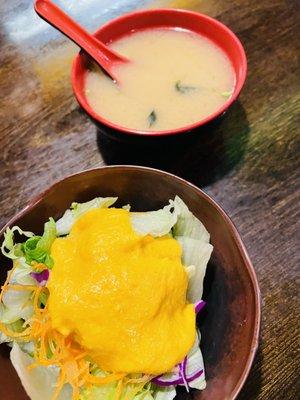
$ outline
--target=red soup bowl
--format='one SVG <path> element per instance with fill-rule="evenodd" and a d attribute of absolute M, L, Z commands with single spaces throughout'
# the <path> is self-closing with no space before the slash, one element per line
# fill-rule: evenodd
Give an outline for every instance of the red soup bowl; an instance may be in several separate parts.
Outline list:
<path fill-rule="evenodd" d="M 72 69 L 72 84 L 75 95 L 81 107 L 96 124 L 101 127 L 105 126 L 119 134 L 125 134 L 133 136 L 143 135 L 148 137 L 173 135 L 187 132 L 204 125 L 212 121 L 224 113 L 232 104 L 237 99 L 245 81 L 247 70 L 247 62 L 245 52 L 241 43 L 237 37 L 228 27 L 216 20 L 206 15 L 190 11 L 178 9 L 153 9 L 149 10 L 142 10 L 126 14 L 110 21 L 97 30 L 94 35 L 105 44 L 109 44 L 123 37 L 142 30 L 160 28 L 173 29 L 180 28 L 203 36 L 214 42 L 227 56 L 231 62 L 235 75 L 235 83 L 234 90 L 230 98 L 216 111 L 207 117 L 201 119 L 195 123 L 170 130 L 150 131 L 131 129 L 117 124 L 107 119 L 100 114 L 94 111 L 90 105 L 85 95 L 85 80 L 89 63 L 89 59 L 84 52 L 80 52 L 75 58 Z"/>

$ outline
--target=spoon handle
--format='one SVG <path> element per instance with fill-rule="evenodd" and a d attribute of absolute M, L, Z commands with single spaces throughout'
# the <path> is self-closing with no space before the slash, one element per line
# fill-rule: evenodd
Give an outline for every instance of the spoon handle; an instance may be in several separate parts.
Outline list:
<path fill-rule="evenodd" d="M 37 14 L 68 37 L 91 56 L 95 61 L 111 75 L 111 69 L 114 63 L 119 62 L 126 62 L 127 60 L 120 55 L 110 50 L 107 46 L 97 39 L 83 28 L 66 14 L 56 5 L 49 0 L 36 0 L 34 7 Z"/>

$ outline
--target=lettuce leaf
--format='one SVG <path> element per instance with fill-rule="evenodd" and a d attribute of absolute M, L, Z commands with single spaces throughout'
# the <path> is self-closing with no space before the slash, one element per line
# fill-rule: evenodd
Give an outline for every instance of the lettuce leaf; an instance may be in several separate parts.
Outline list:
<path fill-rule="evenodd" d="M 44 367 L 43 365 L 30 370 L 27 367 L 33 363 L 33 359 L 27 354 L 22 351 L 18 344 L 14 343 L 10 355 L 11 361 L 16 371 L 27 394 L 31 400 L 51 400 L 51 398 L 56 386 L 58 377 L 58 368 L 54 366 Z M 62 390 L 57 400 L 72 400 L 72 391 L 71 386 L 65 385 Z"/>
<path fill-rule="evenodd" d="M 22 332 L 24 329 L 24 320 L 20 319 L 7 325 L 7 327 L 10 331 L 18 333 Z M 11 343 L 12 341 L 12 339 L 4 334 L 5 333 L 0 332 L 0 344 L 5 343 Z M 2 306 L 3 305 L 0 305 L 0 309 Z M 1 314 L 1 310 L 0 312 Z"/>
<path fill-rule="evenodd" d="M 170 204 L 161 209 L 156 211 L 142 212 L 134 212 L 130 213 L 131 221 L 134 229 L 138 234 L 145 235 L 149 234 L 155 237 L 163 236 L 169 234 L 177 221 L 177 212 L 173 205 L 173 201 L 170 199 Z"/>
<path fill-rule="evenodd" d="M 70 231 L 75 221 L 73 214 L 73 212 L 69 209 L 67 210 L 66 210 L 62 217 L 58 220 L 56 222 L 56 227 L 58 236 L 66 235 L 69 234 Z"/>
<path fill-rule="evenodd" d="M 70 209 L 66 210 L 64 214 L 56 223 L 56 227 L 58 236 L 70 234 L 69 233 L 75 221 L 86 212 L 93 209 L 100 208 L 108 208 L 116 202 L 118 198 L 116 197 L 109 197 L 101 198 L 103 197 L 98 197 L 90 201 L 83 203 L 79 203 L 73 202 Z"/>
<path fill-rule="evenodd" d="M 11 339 L 7 337 L 4 333 L 0 332 L 0 344 L 7 343 L 11 342 Z"/>
<path fill-rule="evenodd" d="M 177 222 L 173 229 L 173 233 L 174 237 L 182 236 L 196 239 L 205 242 L 209 242 L 210 236 L 208 232 L 204 226 L 199 219 L 195 217 L 185 204 L 182 199 L 176 196 L 174 200 L 174 206 L 177 211 L 178 215 Z"/>
<path fill-rule="evenodd" d="M 53 261 L 50 252 L 52 244 L 56 238 L 57 234 L 56 228 L 56 224 L 53 218 L 50 218 L 48 222 L 44 226 L 44 231 L 43 236 L 33 236 L 29 238 L 26 242 L 21 245 L 21 249 L 25 257 L 27 263 L 29 264 L 34 261 L 45 264 L 49 268 L 53 268 Z"/>
<path fill-rule="evenodd" d="M 205 372 L 203 359 L 201 351 L 199 345 L 200 347 L 200 333 L 199 330 L 196 338 L 195 343 L 188 356 L 187 367 L 187 376 L 191 376 L 201 369 L 203 369 L 203 373 L 200 377 L 189 383 L 189 387 L 194 388 L 200 390 L 204 390 L 206 387 Z"/>
<path fill-rule="evenodd" d="M 204 278 L 206 271 L 206 267 L 211 255 L 213 248 L 213 246 L 208 242 L 182 236 L 174 237 L 181 245 L 183 253 L 182 254 L 183 264 L 187 266 L 191 272 L 188 286 L 187 297 L 188 301 L 192 303 L 196 303 L 197 301 L 201 300 L 203 292 L 203 284 Z"/>
<path fill-rule="evenodd" d="M 187 296 L 188 301 L 194 303 L 201 300 L 203 292 L 203 282 L 206 270 L 206 267 L 212 253 L 213 247 L 209 242 L 210 240 L 210 235 L 200 220 L 196 218 L 181 199 L 176 195 L 174 202 L 174 206 L 177 210 L 178 216 L 177 222 L 173 229 L 173 234 L 176 240 L 181 244 L 182 250 L 182 260 L 184 265 L 186 266 L 189 277 L 189 282 Z"/>
<path fill-rule="evenodd" d="M 43 236 L 42 236 L 37 244 L 37 248 L 44 250 L 46 252 L 50 252 L 51 248 L 52 245 L 57 236 L 56 228 L 56 224 L 53 218 L 50 218 L 48 222 L 45 223 Z"/>
<path fill-rule="evenodd" d="M 15 226 L 11 228 L 7 228 L 5 233 L 4 234 L 4 240 L 1 246 L 1 250 L 3 255 L 13 260 L 18 258 L 22 256 L 22 252 L 20 248 L 20 245 L 14 243 L 14 233 L 17 232 L 21 235 L 23 235 L 29 238 L 35 235 L 32 232 L 24 231 L 20 228 L 17 226 Z"/>
<path fill-rule="evenodd" d="M 2 301 L 0 305 L 0 321 L 5 324 L 11 324 L 21 319 L 26 320 L 32 316 L 33 312 L 33 307 L 31 299 L 31 291 L 19 291 L 11 289 L 8 289 L 3 295 Z M 27 264 L 24 257 L 20 257 L 20 258 L 13 260 L 15 268 L 10 278 L 9 283 L 13 284 L 24 285 L 36 285 L 35 280 L 29 275 L 32 271 L 32 267 Z"/>
<path fill-rule="evenodd" d="M 10 290 L 5 293 L 5 297 L 0 305 L 0 322 L 1 322 L 7 325 L 11 324 L 21 319 L 26 320 L 30 318 L 33 314 L 33 310 L 32 301 L 30 301 L 30 297 L 31 293 L 27 291 L 22 292 L 13 290 Z"/>
<path fill-rule="evenodd" d="M 175 386 L 170 386 L 166 387 L 163 387 L 156 389 L 153 396 L 154 400 L 171 400 L 175 398 L 176 394 L 176 390 Z"/>
<path fill-rule="evenodd" d="M 83 203 L 79 203 L 73 202 L 71 206 L 71 208 L 73 211 L 73 215 L 75 219 L 77 219 L 86 212 L 92 209 L 101 208 L 108 208 L 116 202 L 118 198 L 116 197 L 109 197 L 101 198 L 103 197 L 98 197 L 90 201 Z"/>
<path fill-rule="evenodd" d="M 28 285 L 36 285 L 36 281 L 30 275 L 33 270 L 32 266 L 27 263 L 24 256 L 19 258 L 14 260 L 13 263 L 15 268 L 10 278 L 10 279 L 9 283 L 13 284 Z"/>
<path fill-rule="evenodd" d="M 31 341 L 27 342 L 23 341 L 25 342 L 19 342 L 18 344 L 21 350 L 32 358 L 34 357 L 34 352 L 35 346 L 34 342 Z"/>

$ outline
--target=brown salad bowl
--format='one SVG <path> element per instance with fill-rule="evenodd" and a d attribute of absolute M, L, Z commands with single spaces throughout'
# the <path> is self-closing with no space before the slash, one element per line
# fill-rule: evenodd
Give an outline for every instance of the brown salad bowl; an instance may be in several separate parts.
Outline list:
<path fill-rule="evenodd" d="M 260 293 L 254 270 L 244 245 L 233 223 L 220 206 L 201 190 L 182 179 L 162 171 L 143 167 L 129 166 L 110 166 L 81 172 L 61 180 L 39 196 L 8 222 L 0 233 L 1 244 L 6 226 L 19 225 L 22 229 L 41 233 L 44 223 L 50 217 L 59 218 L 72 202 L 85 202 L 97 196 L 115 196 L 119 198 L 117 205 L 131 204 L 133 211 L 155 210 L 163 206 L 177 195 L 182 198 L 194 215 L 201 220 L 210 234 L 214 250 L 208 266 L 204 286 L 204 299 L 208 304 L 197 320 L 202 335 L 201 346 L 206 370 L 207 386 L 204 391 L 192 391 L 191 395 L 198 400 L 231 400 L 236 399 L 248 375 L 258 346 L 260 322 Z M 4 400 L 28 400 L 19 380 L 9 360 L 9 348 L 5 345 L 0 346 L 0 398 Z M 5 281 L 6 271 L 10 266 L 8 260 L 1 256 L 1 284 Z M 176 398 L 187 398 L 187 394 L 181 391 Z"/>

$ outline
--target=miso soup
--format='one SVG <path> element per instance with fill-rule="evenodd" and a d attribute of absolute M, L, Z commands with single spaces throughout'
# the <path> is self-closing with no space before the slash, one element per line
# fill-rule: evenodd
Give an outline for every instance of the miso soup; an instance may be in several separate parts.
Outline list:
<path fill-rule="evenodd" d="M 235 84 L 235 76 L 232 65 L 224 52 L 216 45 L 205 37 L 187 31 L 171 29 L 155 29 L 133 33 L 112 43 L 111 48 L 130 59 L 131 63 L 116 67 L 115 74 L 118 78 L 118 84 L 114 83 L 101 69 L 95 66 L 86 75 L 86 97 L 91 107 L 104 118 L 118 125 L 128 128 L 140 130 L 158 131 L 169 130 L 187 126 L 207 117 L 219 109 L 231 95 Z"/>

